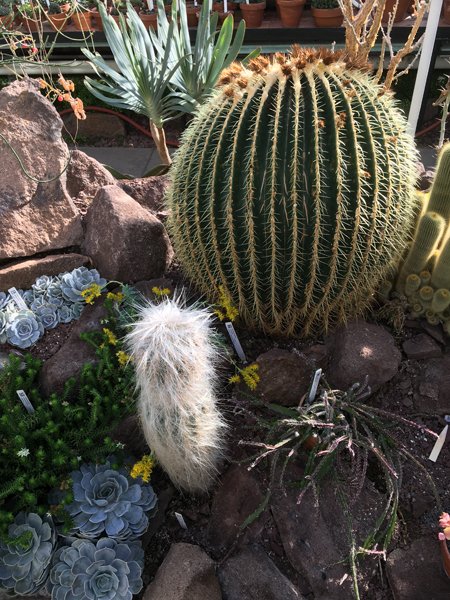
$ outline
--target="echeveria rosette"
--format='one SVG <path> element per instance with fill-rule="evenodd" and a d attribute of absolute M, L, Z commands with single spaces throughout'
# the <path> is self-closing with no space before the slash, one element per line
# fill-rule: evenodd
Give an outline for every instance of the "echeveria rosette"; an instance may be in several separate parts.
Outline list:
<path fill-rule="evenodd" d="M 47 586 L 54 600 L 132 600 L 133 595 L 139 593 L 143 586 L 142 575 L 144 553 L 141 544 L 137 541 L 129 543 L 118 542 L 109 538 L 102 538 L 96 543 L 87 540 L 75 539 L 70 546 L 62 547 L 55 553 L 50 574 L 50 578 Z"/>
<path fill-rule="evenodd" d="M 0 292 L 0 310 L 4 309 L 8 303 L 10 299 L 9 293 L 4 292 Z"/>
<path fill-rule="evenodd" d="M 37 318 L 41 323 L 45 329 L 53 329 L 57 326 L 59 322 L 56 307 L 48 304 L 44 304 L 36 309 L 35 313 Z"/>
<path fill-rule="evenodd" d="M 119 540 L 126 540 L 140 537 L 148 529 L 148 512 L 155 508 L 157 501 L 156 495 L 151 485 L 143 483 L 140 479 L 132 479 L 125 468 L 113 469 L 108 461 L 102 465 L 88 464 L 82 465 L 79 471 L 72 472 L 73 492 L 74 501 L 65 507 L 71 518 L 73 523 L 72 533 L 77 536 L 93 539 L 97 539 L 104 534 L 111 538 Z"/>
<path fill-rule="evenodd" d="M 44 328 L 41 322 L 37 320 L 33 312 L 28 310 L 23 310 L 9 316 L 6 328 L 7 341 L 12 345 L 16 346 L 22 349 L 28 348 L 37 342 L 44 332 Z"/>
<path fill-rule="evenodd" d="M 69 323 L 75 319 L 74 314 L 71 308 L 72 307 L 66 306 L 68 305 L 64 305 L 57 309 L 57 314 L 59 323 L 63 323 L 64 324 Z"/>
<path fill-rule="evenodd" d="M 46 583 L 50 569 L 50 565 L 56 542 L 56 533 L 51 519 L 46 517 L 42 518 L 34 513 L 19 513 L 9 528 L 8 534 L 10 539 L 19 539 L 21 543 L 7 543 L 0 538 L 0 588 L 19 595 L 32 595 L 39 591 Z"/>
<path fill-rule="evenodd" d="M 32 289 L 36 295 L 42 295 L 46 294 L 49 288 L 53 281 L 53 277 L 44 275 L 44 276 L 39 277 L 34 281 L 36 282 L 32 285 Z"/>
<path fill-rule="evenodd" d="M 0 310 L 0 343 L 2 344 L 6 342 L 7 338 L 6 329 L 8 321 L 7 314 L 4 312 Z"/>
<path fill-rule="evenodd" d="M 69 273 L 63 274 L 61 277 L 61 288 L 63 297 L 67 300 L 74 302 L 84 302 L 82 292 L 94 284 L 98 285 L 102 288 L 106 286 L 106 279 L 100 277 L 99 272 L 95 269 L 90 270 L 85 267 L 80 267 Z"/>

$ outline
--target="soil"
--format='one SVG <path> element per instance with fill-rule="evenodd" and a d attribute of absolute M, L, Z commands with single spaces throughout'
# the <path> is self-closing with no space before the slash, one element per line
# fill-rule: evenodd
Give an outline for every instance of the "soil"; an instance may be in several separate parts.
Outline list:
<path fill-rule="evenodd" d="M 436 486 L 442 505 L 437 506 L 426 477 L 414 464 L 405 464 L 398 525 L 392 548 L 405 546 L 415 539 L 425 535 L 436 535 L 438 514 L 450 507 L 450 490 L 448 486 L 450 457 L 450 443 L 445 444 L 437 462 L 433 463 L 426 460 L 435 442 L 421 431 L 399 425 L 397 433 L 412 454 L 423 461 Z M 146 561 L 144 573 L 144 588 L 152 579 L 172 544 L 176 542 L 185 542 L 199 545 L 216 560 L 223 561 L 230 553 L 224 555 L 209 543 L 207 533 L 216 486 L 207 497 L 192 497 L 175 490 L 164 473 L 156 468 L 151 481 L 160 499 L 158 515 L 144 541 L 146 545 Z M 234 369 L 226 366 L 222 373 L 221 407 L 229 424 L 228 455 L 222 466 L 222 475 L 232 463 L 248 462 L 248 457 L 255 451 L 239 442 L 264 441 L 264 432 L 259 421 L 268 415 L 264 410 L 258 411 L 240 391 L 227 383 Z M 435 415 L 426 410 L 418 412 L 412 400 L 417 382 L 423 381 L 427 361 L 408 360 L 404 357 L 397 375 L 364 403 L 389 411 L 439 433 L 445 424 L 442 415 Z M 263 518 L 257 540 L 281 571 L 295 583 L 298 576 L 284 554 L 282 542 L 271 514 Z M 274 347 L 301 350 L 322 340 L 305 342 L 297 339 L 271 339 L 248 331 L 236 324 L 238 335 L 249 361 L 253 361 L 262 353 Z M 71 330 L 69 324 L 48 332 L 32 351 L 33 355 L 45 360 L 57 351 Z M 392 600 L 393 596 L 389 588 L 382 560 L 364 596 L 365 600 Z M 261 462 L 252 472 L 264 492 L 267 488 L 269 480 L 268 465 Z M 420 324 L 411 323 L 414 327 L 406 327 L 401 334 L 391 331 L 400 349 L 403 341 L 419 332 Z M 181 286 L 185 281 L 177 268 L 167 275 Z M 182 529 L 175 516 L 175 512 L 182 513 L 188 528 Z M 450 343 L 447 339 L 442 351 L 450 353 Z M 195 291 L 188 290 L 188 298 L 196 299 Z M 378 486 L 377 475 L 369 474 Z M 225 328 L 219 324 L 220 332 L 225 336 Z M 306 456 L 299 456 L 298 460 L 302 462 Z M 313 595 L 307 595 L 308 600 L 313 600 Z M 240 542 L 238 538 L 232 548 Z"/>

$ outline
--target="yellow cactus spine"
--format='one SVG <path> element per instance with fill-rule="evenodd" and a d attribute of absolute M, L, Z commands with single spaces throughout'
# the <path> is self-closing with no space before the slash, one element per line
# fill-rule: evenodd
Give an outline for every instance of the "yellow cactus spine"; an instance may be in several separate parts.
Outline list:
<path fill-rule="evenodd" d="M 185 133 L 171 170 L 171 184 L 168 194 L 170 232 L 181 265 L 202 292 L 215 303 L 221 287 L 228 293 L 245 323 L 273 334 L 307 334 L 322 331 L 363 311 L 392 266 L 404 254 L 418 206 L 414 194 L 416 150 L 394 101 L 365 70 L 355 67 L 342 52 L 295 48 L 290 54 L 256 58 L 247 65 L 233 64 L 223 72 L 217 90 L 198 112 Z"/>
<path fill-rule="evenodd" d="M 435 212 L 427 212 L 420 218 L 413 242 L 399 275 L 396 286 L 396 290 L 400 293 L 404 293 L 404 287 L 407 276 L 412 273 L 417 274 L 424 270 L 427 265 L 429 259 L 436 250 L 443 235 L 445 227 L 445 222 L 444 218 Z M 442 288 L 447 286 L 438 286 Z"/>
<path fill-rule="evenodd" d="M 431 283 L 436 289 L 443 288 L 450 289 L 450 236 L 445 242 L 440 252 L 433 270 L 431 279 Z"/>
<path fill-rule="evenodd" d="M 427 211 L 433 211 L 442 216 L 445 219 L 447 226 L 450 222 L 450 142 L 443 146 L 439 155 L 436 173 L 434 179 L 431 189 L 428 207 Z"/>

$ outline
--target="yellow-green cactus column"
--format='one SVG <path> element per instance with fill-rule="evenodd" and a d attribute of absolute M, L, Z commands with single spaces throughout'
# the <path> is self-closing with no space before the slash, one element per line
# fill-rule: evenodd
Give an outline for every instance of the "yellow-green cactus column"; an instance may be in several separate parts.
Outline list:
<path fill-rule="evenodd" d="M 444 218 L 448 227 L 450 220 L 450 142 L 443 146 L 439 154 L 436 172 L 431 189 L 427 210 L 436 212 Z"/>
<path fill-rule="evenodd" d="M 214 302 L 221 286 L 231 296 L 245 322 L 271 333 L 286 334 L 321 331 L 364 311 L 379 284 L 405 250 L 417 205 L 414 194 L 416 152 L 412 138 L 406 132 L 406 122 L 390 94 L 385 94 L 366 70 L 353 66 L 342 53 L 294 48 L 291 54 L 253 60 L 247 67 L 236 63 L 223 73 L 219 87 L 187 129 L 171 170 L 171 185 L 168 196 L 171 234 L 179 260 L 191 280 Z"/>

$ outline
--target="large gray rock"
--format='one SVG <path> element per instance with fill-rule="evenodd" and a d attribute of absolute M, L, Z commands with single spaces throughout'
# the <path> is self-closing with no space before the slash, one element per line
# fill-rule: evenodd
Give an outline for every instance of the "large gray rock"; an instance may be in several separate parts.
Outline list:
<path fill-rule="evenodd" d="M 154 580 L 147 588 L 143 596 L 144 600 L 223 600 L 218 580 L 215 574 L 214 561 L 197 546 L 183 543 L 178 543 L 173 545 L 157 572 Z"/>
<path fill-rule="evenodd" d="M 0 268 L 0 291 L 6 291 L 13 286 L 19 289 L 26 289 L 30 288 L 37 278 L 43 275 L 57 275 L 63 272 L 70 271 L 81 266 L 89 266 L 90 260 L 88 257 L 75 253 L 50 255 L 42 258 L 24 260 L 7 265 Z"/>
<path fill-rule="evenodd" d="M 314 598 L 322 600 L 348 600 L 353 597 L 353 587 L 350 566 L 349 517 L 344 513 L 334 485 L 324 482 L 319 491 L 319 507 L 314 496 L 309 490 L 298 504 L 299 490 L 287 490 L 286 495 L 282 492 L 274 494 L 271 505 L 272 511 L 286 555 L 292 566 L 309 585 L 309 590 L 314 593 Z M 381 514 L 384 506 L 381 496 L 366 479 L 364 487 L 350 508 L 352 529 L 356 539 L 356 547 L 362 544 L 364 540 Z M 365 597 L 363 583 L 369 581 L 378 563 L 369 559 L 360 562 L 359 568 L 361 597 Z"/>
<path fill-rule="evenodd" d="M 423 377 L 418 386 L 418 393 L 414 398 L 414 406 L 417 411 L 429 413 L 434 415 L 438 414 L 441 415 L 450 413 L 450 354 L 446 354 L 440 358 L 434 358 L 427 361 Z"/>
<path fill-rule="evenodd" d="M 262 504 L 264 500 L 264 495 L 257 480 L 253 474 L 249 472 L 246 466 L 232 465 L 224 475 L 219 486 L 216 491 L 213 499 L 207 535 L 209 544 L 217 551 L 228 549 L 236 540 L 241 531 L 241 527 L 248 517 L 254 513 Z M 245 537 L 252 541 L 256 540 L 263 527 L 263 517 L 254 520 L 252 525 L 245 530 Z"/>
<path fill-rule="evenodd" d="M 303 396 L 307 391 L 309 387 L 314 369 L 312 361 L 307 359 L 304 355 L 295 353 L 280 349 L 275 348 L 259 356 L 256 361 L 259 366 L 258 373 L 260 377 L 255 393 L 266 403 L 274 403 L 286 406 L 298 406 Z"/>
<path fill-rule="evenodd" d="M 329 367 L 326 376 L 330 385 L 335 388 L 346 390 L 357 382 L 362 383 L 367 375 L 372 392 L 394 377 L 398 370 L 401 360 L 401 353 L 395 344 L 395 340 L 387 330 L 378 325 L 367 323 L 361 320 L 355 320 L 342 327 L 337 328 L 330 336 L 327 341 L 330 351 Z"/>
<path fill-rule="evenodd" d="M 169 184 L 168 176 L 152 176 L 154 177 L 138 178 L 131 180 L 121 180 L 116 184 L 120 187 L 130 196 L 145 208 L 151 211 L 156 216 L 163 221 L 167 215 L 167 209 L 164 202 L 164 198 Z"/>
<path fill-rule="evenodd" d="M 106 186 L 98 192 L 87 212 L 85 218 L 86 229 L 83 250 L 88 255 L 104 277 L 125 282 L 133 282 L 161 277 L 169 266 L 173 256 L 173 251 L 166 231 L 163 225 L 156 217 L 146 210 L 117 186 Z"/>
<path fill-rule="evenodd" d="M 115 179 L 110 172 L 105 169 L 98 161 L 82 152 L 74 149 L 71 153 L 71 157 L 69 165 L 67 169 L 67 190 L 70 196 L 79 206 L 83 203 L 83 212 L 85 212 L 87 206 L 95 196 L 99 189 L 107 185 L 115 185 Z"/>
<path fill-rule="evenodd" d="M 281 572 L 273 562 L 260 547 L 245 547 L 219 567 L 219 579 L 222 590 L 223 600 L 302 600 L 303 597 L 295 586 Z"/>
<path fill-rule="evenodd" d="M 448 600 L 450 596 L 450 581 L 444 572 L 441 560 L 439 545 L 436 534 L 416 539 L 408 548 L 399 548 L 390 553 L 387 560 L 386 568 L 389 584 L 395 600 Z"/>
<path fill-rule="evenodd" d="M 70 378 L 77 377 L 86 363 L 95 363 L 97 359 L 94 348 L 89 344 L 80 339 L 80 334 L 82 333 L 100 330 L 102 326 L 101 321 L 108 315 L 104 307 L 102 302 L 96 302 L 94 305 L 85 307 L 80 318 L 76 323 L 69 336 L 61 348 L 49 359 L 44 362 L 40 376 L 40 386 L 45 395 L 49 395 L 52 393 L 61 393 L 64 388 L 65 382 Z"/>
<path fill-rule="evenodd" d="M 41 252 L 68 247 L 79 244 L 82 236 L 81 220 L 78 211 L 67 193 L 65 186 L 66 177 L 65 172 L 69 157 L 69 151 L 61 136 L 62 121 L 51 103 L 41 95 L 36 81 L 25 79 L 11 84 L 0 91 L 0 130 L 7 142 L 0 140 L 0 259 L 28 256 Z"/>

